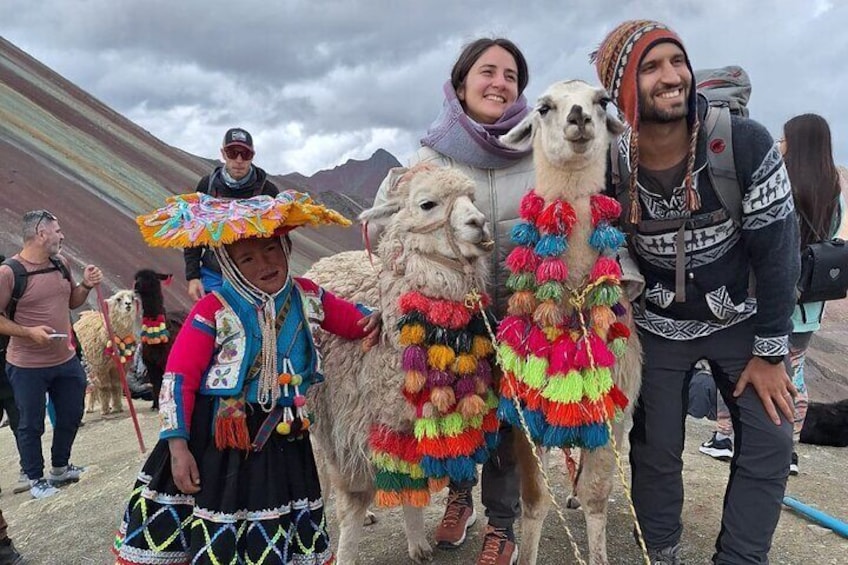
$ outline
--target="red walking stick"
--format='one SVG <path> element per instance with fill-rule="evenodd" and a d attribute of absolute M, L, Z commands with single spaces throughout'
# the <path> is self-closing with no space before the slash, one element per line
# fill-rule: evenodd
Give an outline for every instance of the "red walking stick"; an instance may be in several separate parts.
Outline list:
<path fill-rule="evenodd" d="M 134 426 L 141 453 L 144 454 L 146 450 L 135 409 L 132 400 L 123 364 L 120 359 L 120 354 L 118 353 L 117 338 L 113 333 L 109 316 L 108 304 L 103 297 L 99 283 L 96 287 L 97 300 L 103 317 L 108 337 L 112 344 L 111 351 L 111 355 L 120 375 L 122 386 L 129 410 Z"/>

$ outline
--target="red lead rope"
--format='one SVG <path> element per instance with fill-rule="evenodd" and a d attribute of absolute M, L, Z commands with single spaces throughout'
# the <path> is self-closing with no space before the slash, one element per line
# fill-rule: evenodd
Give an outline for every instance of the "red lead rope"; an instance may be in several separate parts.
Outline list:
<path fill-rule="evenodd" d="M 95 286 L 98 301 L 107 333 L 113 345 L 110 349 L 112 358 L 117 368 L 121 380 L 122 386 L 129 410 L 134 426 L 141 453 L 144 454 L 146 450 L 135 409 L 132 400 L 124 368 L 119 356 L 117 345 L 117 337 L 113 332 L 109 316 L 108 305 L 103 297 L 100 285 Z"/>

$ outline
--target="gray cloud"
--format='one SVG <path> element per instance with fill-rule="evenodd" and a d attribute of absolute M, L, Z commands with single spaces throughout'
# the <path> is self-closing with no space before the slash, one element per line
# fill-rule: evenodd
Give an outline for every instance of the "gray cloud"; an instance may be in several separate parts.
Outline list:
<path fill-rule="evenodd" d="M 609 0 L 581 3 L 548 1 L 518 3 L 507 0 L 456 2 L 451 0 L 411 3 L 390 0 L 265 2 L 261 0 L 234 2 L 190 0 L 173 1 L 91 0 L 84 2 L 5 0 L 0 34 L 168 143 L 204 156 L 216 157 L 223 131 L 236 123 L 254 132 L 259 162 L 275 174 L 297 170 L 306 174 L 336 165 L 349 158 L 364 158 L 381 146 L 403 159 L 413 148 L 441 106 L 441 87 L 462 44 L 481 35 L 505 35 L 524 49 L 532 72 L 527 94 L 531 100 L 551 82 L 568 77 L 597 81 L 587 58 L 608 30 L 625 18 L 650 17 L 664 21 L 680 33 L 696 68 L 740 63 L 754 80 L 751 114 L 778 136 L 783 122 L 793 115 L 814 110 L 831 121 L 838 161 L 848 162 L 848 120 L 837 97 L 848 88 L 848 38 L 837 26 L 848 19 L 848 9 L 840 2 L 775 0 L 702 2 L 661 0 L 623 3 Z"/>

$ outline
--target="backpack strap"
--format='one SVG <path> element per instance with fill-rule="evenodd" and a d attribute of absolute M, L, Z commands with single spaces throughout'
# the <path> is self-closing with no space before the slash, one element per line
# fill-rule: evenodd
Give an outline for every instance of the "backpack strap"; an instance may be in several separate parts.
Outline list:
<path fill-rule="evenodd" d="M 6 310 L 6 316 L 8 320 L 13 321 L 17 305 L 20 299 L 23 295 L 26 289 L 29 277 L 37 275 L 56 271 L 59 270 L 65 280 L 71 281 L 70 273 L 66 265 L 61 259 L 54 257 L 50 257 L 50 262 L 54 266 L 34 271 L 27 271 L 23 264 L 19 261 L 13 258 L 7 258 L 2 264 L 8 266 L 12 270 L 14 277 L 13 288 L 9 303 Z"/>
<path fill-rule="evenodd" d="M 728 106 L 716 106 L 710 105 L 705 118 L 705 125 L 707 136 L 707 142 L 708 174 L 716 194 L 722 205 L 737 226 L 741 228 L 742 218 L 742 207 L 743 191 L 737 178 L 733 147 L 732 135 L 731 112 Z"/>

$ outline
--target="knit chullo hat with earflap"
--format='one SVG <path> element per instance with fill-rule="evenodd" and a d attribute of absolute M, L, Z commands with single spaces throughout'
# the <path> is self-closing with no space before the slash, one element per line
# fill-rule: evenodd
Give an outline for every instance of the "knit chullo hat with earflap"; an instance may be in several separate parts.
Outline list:
<path fill-rule="evenodd" d="M 629 221 L 634 224 L 639 222 L 641 214 L 637 185 L 639 154 L 638 144 L 639 132 L 639 94 L 638 71 L 644 56 L 652 48 L 661 42 L 673 42 L 683 50 L 690 73 L 695 76 L 680 37 L 664 24 L 649 20 L 632 20 L 620 24 L 607 35 L 597 50 L 589 56 L 596 67 L 599 78 L 631 128 L 629 147 L 629 163 L 630 171 L 629 186 L 630 208 Z M 693 77 L 687 103 L 690 141 L 685 180 L 687 209 L 691 212 L 700 209 L 700 198 L 694 186 L 693 174 L 699 122 L 697 116 L 696 90 Z"/>

